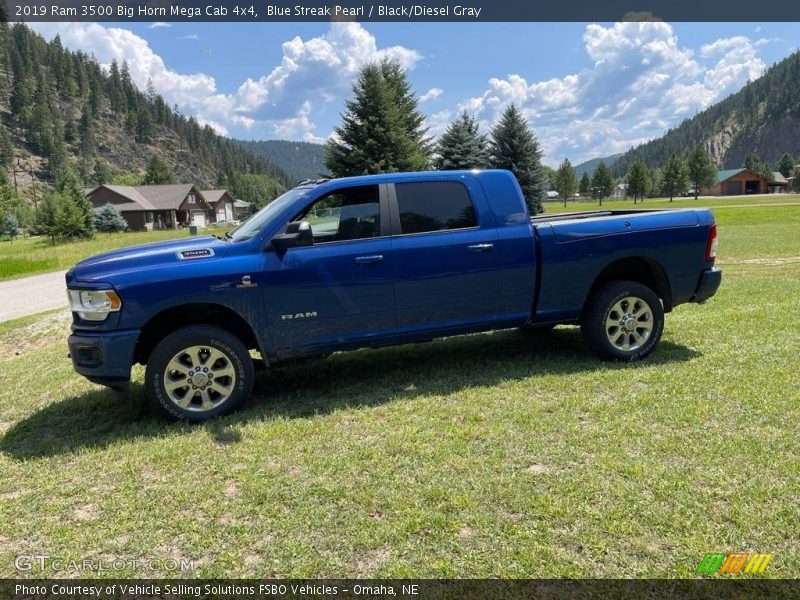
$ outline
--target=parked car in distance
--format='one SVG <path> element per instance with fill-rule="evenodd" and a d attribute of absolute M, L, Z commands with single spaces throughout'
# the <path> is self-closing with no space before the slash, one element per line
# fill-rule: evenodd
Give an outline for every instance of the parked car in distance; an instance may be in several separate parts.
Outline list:
<path fill-rule="evenodd" d="M 75 370 L 92 381 L 119 389 L 127 387 L 133 363 L 146 365 L 144 386 L 150 402 L 165 415 L 197 422 L 232 411 L 246 400 L 254 384 L 254 359 L 268 367 L 281 361 L 366 347 L 380 347 L 497 329 L 549 327 L 558 324 L 579 324 L 588 347 L 600 358 L 629 361 L 643 358 L 654 350 L 664 330 L 665 314 L 682 303 L 705 301 L 717 292 L 722 274 L 715 266 L 717 231 L 709 210 L 601 210 L 531 218 L 518 183 L 510 171 L 488 170 L 390 174 L 305 182 L 279 197 L 223 238 L 209 237 L 176 240 L 112 251 L 81 261 L 65 275 L 74 320 L 68 346 Z"/>

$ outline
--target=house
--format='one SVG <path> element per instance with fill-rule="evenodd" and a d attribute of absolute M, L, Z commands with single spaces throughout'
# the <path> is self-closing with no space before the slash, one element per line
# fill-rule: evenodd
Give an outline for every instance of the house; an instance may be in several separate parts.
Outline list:
<path fill-rule="evenodd" d="M 769 184 L 768 178 L 760 174 L 744 168 L 725 170 L 717 172 L 715 185 L 710 188 L 702 188 L 701 195 L 720 196 L 725 196 L 757 194 L 763 194 L 767 193 Z"/>
<path fill-rule="evenodd" d="M 611 197 L 619 199 L 627 197 L 627 189 L 628 183 L 618 183 L 614 188 Z"/>
<path fill-rule="evenodd" d="M 248 202 L 237 198 L 234 202 L 233 208 L 234 220 L 242 221 L 245 220 L 251 216 L 251 204 Z"/>
<path fill-rule="evenodd" d="M 234 220 L 234 208 L 235 198 L 226 190 L 221 189 L 217 190 L 202 190 L 201 193 L 203 197 L 211 207 L 215 215 L 215 222 L 229 222 Z"/>
<path fill-rule="evenodd" d="M 773 172 L 772 177 L 768 185 L 768 193 L 785 193 L 789 191 L 789 179 L 783 176 L 783 174 L 779 172 Z"/>
<path fill-rule="evenodd" d="M 216 214 L 194 184 L 147 185 L 139 186 L 107 185 L 103 184 L 87 190 L 87 196 L 97 211 L 108 203 L 113 204 L 126 220 L 131 230 L 173 229 L 190 225 L 204 226 L 214 220 Z"/>

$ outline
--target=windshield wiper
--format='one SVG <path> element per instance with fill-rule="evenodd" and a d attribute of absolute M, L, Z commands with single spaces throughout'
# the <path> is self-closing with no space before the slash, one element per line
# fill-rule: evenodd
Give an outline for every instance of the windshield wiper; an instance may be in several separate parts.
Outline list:
<path fill-rule="evenodd" d="M 228 230 L 224 234 L 224 238 L 227 240 L 232 240 L 233 238 L 233 237 Z"/>

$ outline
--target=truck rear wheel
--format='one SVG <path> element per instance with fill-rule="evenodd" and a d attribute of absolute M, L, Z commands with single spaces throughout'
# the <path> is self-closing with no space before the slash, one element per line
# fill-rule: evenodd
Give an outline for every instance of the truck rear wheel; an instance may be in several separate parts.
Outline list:
<path fill-rule="evenodd" d="M 594 353 L 601 358 L 610 360 L 633 361 L 643 358 L 652 352 L 660 339 L 664 326 L 664 311 L 658 296 L 648 287 L 638 283 L 626 281 L 616 281 L 607 283 L 597 290 L 589 300 L 581 320 L 581 329 L 585 342 Z"/>
<path fill-rule="evenodd" d="M 203 421 L 232 412 L 246 400 L 253 386 L 254 372 L 252 361 L 247 349 L 238 338 L 222 328 L 208 325 L 200 325 L 181 328 L 165 337 L 154 349 L 148 360 L 145 375 L 145 390 L 150 403 L 159 412 L 172 418 L 196 422 Z"/>

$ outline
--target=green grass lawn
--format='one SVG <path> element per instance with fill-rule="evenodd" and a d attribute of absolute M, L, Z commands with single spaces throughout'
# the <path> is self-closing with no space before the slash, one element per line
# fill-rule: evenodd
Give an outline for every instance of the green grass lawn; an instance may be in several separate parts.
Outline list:
<path fill-rule="evenodd" d="M 800 577 L 800 436 L 800 371 L 797 367 L 800 350 L 800 206 L 717 210 L 724 281 L 719 294 L 705 305 L 683 305 L 669 315 L 661 347 L 646 361 L 631 365 L 601 363 L 586 352 L 575 327 L 537 334 L 509 331 L 382 350 L 364 350 L 261 372 L 250 407 L 239 413 L 198 427 L 164 423 L 143 408 L 139 382 L 127 402 L 73 374 L 66 356 L 67 315 L 60 311 L 0 328 L 0 577 L 15 577 L 14 556 L 46 553 L 64 559 L 186 559 L 196 561 L 195 576 L 568 577 L 691 577 L 706 551 L 774 553 L 766 577 Z"/>
<path fill-rule="evenodd" d="M 671 203 L 668 198 L 649 198 L 634 205 L 632 199 L 616 199 L 604 200 L 601 207 L 597 201 L 587 200 L 568 201 L 567 207 L 563 207 L 563 201 L 548 201 L 544 203 L 545 214 L 567 212 L 608 209 L 647 209 L 690 208 L 696 207 L 707 208 L 718 208 L 778 205 L 800 205 L 800 194 L 768 194 L 764 195 L 724 197 L 699 197 L 696 201 L 693 197 L 687 198 L 674 198 Z"/>
<path fill-rule="evenodd" d="M 94 239 L 61 243 L 53 246 L 49 238 L 35 237 L 22 239 L 18 238 L 12 243 L 7 240 L 0 242 L 0 281 L 51 271 L 69 269 L 82 259 L 103 252 L 123 247 L 182 237 L 189 237 L 189 230 L 165 230 L 149 232 L 132 232 L 109 234 L 95 234 Z M 205 234 L 221 235 L 222 229 L 207 229 Z"/>

